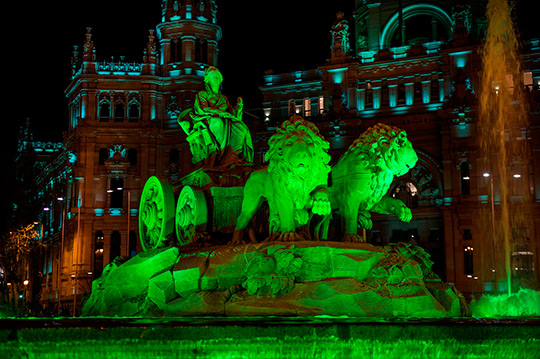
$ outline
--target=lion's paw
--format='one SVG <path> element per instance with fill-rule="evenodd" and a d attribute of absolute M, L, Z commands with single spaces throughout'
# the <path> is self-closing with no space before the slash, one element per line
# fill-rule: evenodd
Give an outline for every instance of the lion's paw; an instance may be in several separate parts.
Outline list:
<path fill-rule="evenodd" d="M 343 241 L 346 242 L 359 243 L 363 243 L 365 242 L 364 237 L 361 236 L 356 234 L 346 233 L 345 234 L 343 237 Z"/>
<path fill-rule="evenodd" d="M 400 208 L 399 208 L 396 213 L 399 219 L 404 222 L 410 222 L 412 218 L 412 213 L 410 209 L 408 207 L 404 206 Z"/>
<path fill-rule="evenodd" d="M 276 241 L 285 242 L 300 241 L 305 240 L 304 238 L 294 231 L 289 231 L 287 232 L 281 232 L 278 237 L 277 235 Z"/>

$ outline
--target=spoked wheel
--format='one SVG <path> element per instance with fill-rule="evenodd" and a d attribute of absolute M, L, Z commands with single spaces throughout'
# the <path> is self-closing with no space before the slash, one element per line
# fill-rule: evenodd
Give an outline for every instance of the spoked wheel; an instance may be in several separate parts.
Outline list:
<path fill-rule="evenodd" d="M 139 211 L 139 232 L 142 249 L 147 250 L 159 248 L 163 243 L 165 239 L 174 229 L 174 195 L 172 187 L 167 180 L 152 176 L 147 181 L 144 186 L 141 197 Z"/>
<path fill-rule="evenodd" d="M 185 245 L 191 242 L 198 226 L 202 231 L 207 222 L 207 207 L 205 195 L 198 187 L 186 186 L 182 188 L 179 196 L 175 216 L 175 222 L 177 238 L 180 245 Z"/>

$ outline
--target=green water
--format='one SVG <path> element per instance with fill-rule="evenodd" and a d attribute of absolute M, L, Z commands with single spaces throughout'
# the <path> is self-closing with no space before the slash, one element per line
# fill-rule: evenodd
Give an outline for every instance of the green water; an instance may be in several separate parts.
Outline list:
<path fill-rule="evenodd" d="M 213 358 L 421 358 L 537 358 L 540 350 L 540 319 L 519 320 L 503 319 L 495 320 L 463 319 L 429 321 L 398 319 L 369 322 L 364 319 L 319 317 L 307 318 L 240 318 L 102 318 L 7 320 L 0 320 L 0 358 Z"/>
<path fill-rule="evenodd" d="M 509 317 L 519 317 L 540 316 L 540 293 L 536 291 L 528 289 L 520 289 L 518 292 L 510 294 L 492 295 L 484 295 L 478 300 L 473 300 L 470 305 L 473 317 L 480 318 Z"/>

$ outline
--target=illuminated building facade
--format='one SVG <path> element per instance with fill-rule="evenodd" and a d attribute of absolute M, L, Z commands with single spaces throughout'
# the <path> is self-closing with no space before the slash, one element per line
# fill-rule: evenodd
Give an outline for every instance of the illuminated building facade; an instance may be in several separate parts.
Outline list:
<path fill-rule="evenodd" d="M 390 194 L 401 199 L 413 210 L 413 221 L 404 224 L 394 217 L 373 214 L 373 229 L 366 232 L 367 240 L 377 245 L 400 241 L 413 242 L 425 248 L 434 262 L 434 270 L 464 293 L 505 289 L 500 273 L 493 273 L 493 239 L 491 223 L 500 219 L 500 193 L 496 179 L 494 189 L 490 191 L 489 169 L 483 162 L 478 139 L 478 102 L 476 96 L 479 86 L 482 61 L 481 43 L 485 37 L 487 23 L 482 6 L 457 5 L 451 1 L 419 3 L 415 1 L 356 1 L 353 26 L 339 13 L 331 29 L 332 40 L 330 57 L 325 64 L 315 69 L 278 74 L 267 70 L 262 88 L 264 119 L 267 130 L 262 126 L 256 138 L 259 158 L 264 154 L 266 141 L 275 125 L 295 112 L 315 122 L 331 144 L 334 161 L 366 128 L 381 122 L 405 129 L 419 157 L 417 165 L 406 175 L 395 180 Z M 530 157 L 514 158 L 511 166 L 516 173 L 516 186 L 526 186 L 528 193 L 520 199 L 514 196 L 513 201 L 523 201 L 524 220 L 514 231 L 512 250 L 513 276 L 526 286 L 538 279 L 540 232 L 540 150 L 538 101 L 540 92 L 539 40 L 526 40 L 521 53 L 523 81 L 528 102 L 528 126 L 511 130 L 512 140 L 520 141 Z M 494 197 L 494 208 L 491 212 L 490 199 Z"/>
<path fill-rule="evenodd" d="M 44 226 L 44 242 L 49 244 L 44 252 L 41 274 L 41 294 L 36 291 L 28 296 L 35 298 L 40 295 L 42 305 L 51 309 L 58 305 L 80 305 L 81 294 L 90 293 L 92 280 L 100 276 L 105 266 L 118 256 L 129 258 L 141 249 L 137 236 L 139 198 L 146 179 L 153 175 L 165 176 L 173 181 L 190 172 L 192 166 L 190 153 L 185 137 L 175 119 L 181 111 L 192 106 L 195 94 L 203 88 L 203 70 L 210 65 L 217 65 L 218 42 L 222 32 L 216 21 L 216 6 L 214 1 L 180 2 L 167 0 L 162 2 L 162 20 L 156 31 L 150 30 L 142 63 L 130 63 L 123 61 L 101 61 L 89 27 L 82 49 L 74 47 L 72 62 L 72 80 L 65 92 L 69 102 L 69 126 L 63 142 L 63 151 L 40 175 L 46 177 L 39 198 L 44 210 L 40 210 L 40 219 Z"/>
<path fill-rule="evenodd" d="M 490 181 L 481 175 L 487 170 L 480 165 L 476 135 L 478 74 L 481 68 L 481 44 L 487 27 L 482 9 L 454 5 L 453 1 L 418 2 L 404 1 L 357 1 L 352 23 L 347 22 L 347 15 L 339 14 L 331 29 L 332 37 L 330 57 L 324 65 L 313 69 L 280 74 L 266 72 L 262 88 L 264 120 L 252 127 L 257 162 L 262 162 L 268 139 L 278 123 L 296 112 L 317 124 L 330 144 L 334 161 L 367 128 L 381 121 L 405 129 L 419 156 L 417 167 L 391 185 L 392 195 L 401 199 L 413 209 L 413 221 L 404 224 L 389 216 L 373 216 L 373 229 L 366 232 L 367 240 L 378 245 L 396 241 L 414 242 L 423 246 L 435 262 L 434 270 L 464 293 L 493 289 L 489 261 L 492 239 L 476 219 L 490 209 L 490 200 L 498 195 L 497 185 L 490 193 Z M 130 257 L 140 250 L 137 225 L 139 198 L 146 179 L 154 174 L 175 181 L 192 170 L 190 150 L 184 135 L 174 119 L 183 110 L 192 106 L 195 94 L 203 88 L 203 71 L 209 65 L 216 65 L 221 29 L 217 24 L 215 2 L 211 0 L 196 2 L 163 0 L 162 5 L 162 22 L 150 33 L 141 64 L 98 60 L 98 44 L 94 45 L 91 29 L 87 30 L 83 48 L 74 48 L 72 62 L 72 81 L 66 91 L 70 108 L 69 127 L 58 156 L 46 166 L 39 176 L 40 219 L 44 227 L 44 241 L 48 244 L 41 264 L 41 287 L 34 287 L 32 297 L 41 296 L 41 304 L 47 308 L 79 302 L 81 295 L 90 292 L 91 283 L 116 256 Z M 520 164 L 522 186 L 530 188 L 531 199 L 526 206 L 527 225 L 521 228 L 513 252 L 519 270 L 538 279 L 540 227 L 540 114 L 539 106 L 540 66 L 540 46 L 537 39 L 523 43 L 523 85 L 527 87 L 531 102 L 529 113 L 530 125 L 519 133 L 533 157 Z"/>

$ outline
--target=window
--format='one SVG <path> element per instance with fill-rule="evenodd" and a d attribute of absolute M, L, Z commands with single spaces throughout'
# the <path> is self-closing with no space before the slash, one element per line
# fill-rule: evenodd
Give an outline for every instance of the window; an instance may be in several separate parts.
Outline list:
<path fill-rule="evenodd" d="M 182 44 L 181 40 L 178 38 L 173 40 L 171 43 L 171 58 L 172 62 L 182 62 Z"/>
<path fill-rule="evenodd" d="M 323 96 L 319 96 L 318 103 L 318 113 L 321 114 L 324 112 L 324 98 Z"/>
<path fill-rule="evenodd" d="M 102 231 L 96 231 L 95 235 L 94 246 L 94 261 L 93 272 L 94 278 L 100 277 L 103 271 L 103 263 L 104 241 L 104 236 Z"/>
<path fill-rule="evenodd" d="M 471 231 L 470 229 L 464 229 L 463 232 L 463 239 L 464 241 L 468 241 L 472 240 L 472 236 Z"/>
<path fill-rule="evenodd" d="M 461 173 L 461 194 L 464 195 L 470 195 L 470 175 L 469 166 L 468 162 L 462 162 L 461 167 L 460 165 Z"/>
<path fill-rule="evenodd" d="M 305 98 L 303 101 L 304 115 L 304 117 L 311 117 L 311 102 L 309 98 Z"/>
<path fill-rule="evenodd" d="M 108 122 L 110 118 L 110 104 L 107 102 L 103 102 L 100 104 L 99 111 L 99 121 L 102 122 Z"/>
<path fill-rule="evenodd" d="M 292 115 L 296 114 L 296 106 L 295 101 L 294 99 L 290 99 L 288 102 L 288 115 L 290 116 L 294 116 Z"/>
<path fill-rule="evenodd" d="M 104 165 L 106 160 L 109 158 L 109 152 L 107 148 L 100 148 L 99 151 L 98 164 L 100 165 Z"/>
<path fill-rule="evenodd" d="M 112 190 L 110 194 L 111 195 L 110 208 L 123 208 L 123 194 L 124 180 L 119 178 L 114 178 L 110 180 L 111 185 L 110 189 Z"/>
<path fill-rule="evenodd" d="M 136 166 L 137 164 L 137 149 L 131 148 L 127 150 L 127 157 L 129 161 L 131 166 Z"/>
<path fill-rule="evenodd" d="M 392 192 L 392 197 L 399 199 L 408 207 L 412 209 L 418 208 L 418 190 L 416 186 L 410 181 L 405 181 L 407 182 L 402 182 L 397 185 Z"/>
<path fill-rule="evenodd" d="M 207 63 L 208 61 L 207 41 L 198 39 L 196 40 L 195 49 L 195 61 L 198 62 L 203 63 Z"/>
<path fill-rule="evenodd" d="M 422 99 L 422 84 L 419 82 L 415 82 L 414 85 L 414 96 L 415 102 L 420 102 Z"/>
<path fill-rule="evenodd" d="M 115 104 L 114 113 L 114 122 L 123 122 L 123 121 L 125 117 L 124 105 L 122 102 L 118 102 Z"/>
<path fill-rule="evenodd" d="M 431 102 L 438 102 L 440 101 L 439 96 L 440 96 L 439 91 L 439 80 L 437 79 L 435 79 L 431 81 Z"/>
<path fill-rule="evenodd" d="M 397 92 L 397 103 L 400 104 L 404 104 L 405 102 L 405 85 L 402 83 L 398 85 Z"/>
<path fill-rule="evenodd" d="M 128 121 L 131 122 L 138 122 L 140 118 L 140 107 L 138 103 L 137 102 L 133 102 L 129 105 L 128 116 Z"/>
<path fill-rule="evenodd" d="M 177 149 L 171 149 L 169 152 L 169 163 L 178 163 L 179 159 L 179 150 Z"/>
<path fill-rule="evenodd" d="M 119 231 L 113 231 L 111 235 L 110 259 L 110 263 L 111 262 L 115 259 L 120 256 L 121 252 L 121 235 Z"/>
<path fill-rule="evenodd" d="M 432 228 L 431 227 L 429 236 L 428 238 L 429 242 L 440 242 L 441 240 L 440 236 L 440 232 L 439 228 Z"/>

